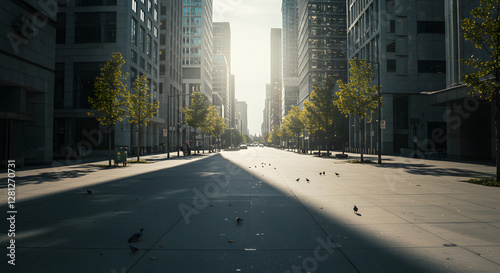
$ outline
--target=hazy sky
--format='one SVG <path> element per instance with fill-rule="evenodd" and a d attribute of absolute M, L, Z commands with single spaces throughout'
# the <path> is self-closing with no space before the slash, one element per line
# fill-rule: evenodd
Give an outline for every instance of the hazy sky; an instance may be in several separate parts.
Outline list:
<path fill-rule="evenodd" d="M 213 22 L 230 22 L 232 39 L 232 72 L 235 76 L 236 86 L 236 99 L 240 101 L 246 101 L 248 106 L 248 125 L 250 134 L 259 134 L 261 130 L 265 97 L 265 86 L 270 80 L 270 28 L 281 28 L 281 0 L 214 0 Z"/>

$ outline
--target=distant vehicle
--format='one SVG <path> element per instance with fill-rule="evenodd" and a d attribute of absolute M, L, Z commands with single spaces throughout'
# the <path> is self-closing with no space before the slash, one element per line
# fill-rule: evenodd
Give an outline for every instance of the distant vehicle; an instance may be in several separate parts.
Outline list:
<path fill-rule="evenodd" d="M 257 145 L 260 147 L 264 147 L 264 145 L 262 144 Z"/>
<path fill-rule="evenodd" d="M 240 147 L 240 149 L 247 149 L 248 148 L 246 144 L 242 144 L 238 147 Z"/>

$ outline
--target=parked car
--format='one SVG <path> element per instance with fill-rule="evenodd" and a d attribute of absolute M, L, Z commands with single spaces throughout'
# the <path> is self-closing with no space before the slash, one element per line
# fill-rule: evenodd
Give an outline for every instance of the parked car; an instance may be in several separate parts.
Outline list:
<path fill-rule="evenodd" d="M 240 147 L 240 149 L 247 149 L 248 148 L 246 144 L 242 144 L 238 147 Z"/>

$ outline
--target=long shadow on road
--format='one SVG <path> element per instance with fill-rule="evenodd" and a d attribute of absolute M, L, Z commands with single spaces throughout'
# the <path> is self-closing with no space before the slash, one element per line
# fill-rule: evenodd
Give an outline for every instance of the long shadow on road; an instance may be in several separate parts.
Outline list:
<path fill-rule="evenodd" d="M 437 272 L 419 258 L 406 255 L 402 251 L 388 247 L 380 241 L 354 229 L 349 225 L 334 217 L 322 215 L 320 222 L 316 217 L 323 212 L 303 204 L 291 191 L 273 186 L 265 177 L 258 177 L 218 154 L 203 159 L 175 167 L 162 169 L 100 184 L 93 187 L 93 195 L 87 195 L 84 190 L 71 190 L 44 198 L 32 199 L 25 202 L 19 201 L 16 218 L 16 272 L 100 272 L 361 272 Z M 139 240 L 131 243 L 140 250 L 135 253 L 131 252 L 127 239 L 140 228 L 144 228 L 144 236 Z M 5 249 L 9 244 L 7 236 L 2 236 L 0 242 L 1 248 Z M 4 255 L 0 268 L 3 273 L 9 259 Z M 2 230 L 8 230 L 6 221 L 2 221 Z M 239 216 L 244 220 L 239 224 L 234 220 Z"/>

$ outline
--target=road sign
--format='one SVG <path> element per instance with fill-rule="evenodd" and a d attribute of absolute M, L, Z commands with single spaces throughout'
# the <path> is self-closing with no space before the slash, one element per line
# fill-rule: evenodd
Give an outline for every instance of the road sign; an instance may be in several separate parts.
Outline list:
<path fill-rule="evenodd" d="M 385 120 L 381 120 L 380 127 L 381 125 L 381 129 L 386 129 L 386 121 Z"/>
<path fill-rule="evenodd" d="M 168 135 L 167 136 L 168 132 L 167 134 L 167 129 L 163 129 L 163 137 L 167 137 Z"/>

